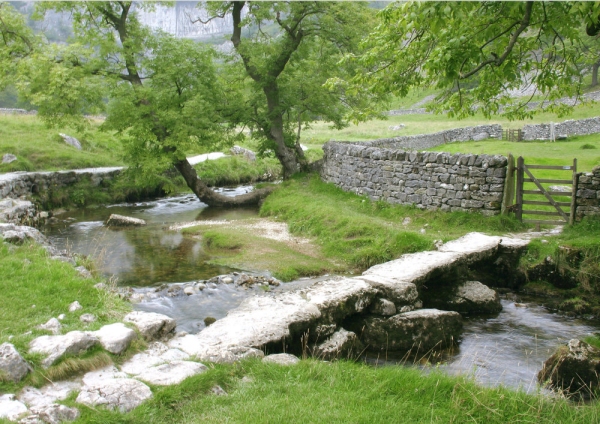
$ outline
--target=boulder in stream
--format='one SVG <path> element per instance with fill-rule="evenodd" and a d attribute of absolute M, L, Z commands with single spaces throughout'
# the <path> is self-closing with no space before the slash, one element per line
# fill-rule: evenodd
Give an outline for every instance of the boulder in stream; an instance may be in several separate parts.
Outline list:
<path fill-rule="evenodd" d="M 468 281 L 457 284 L 443 287 L 433 286 L 428 290 L 423 290 L 422 294 L 426 307 L 430 307 L 459 312 L 462 314 L 491 314 L 500 312 L 502 309 L 500 298 L 496 291 L 477 281 Z"/>
<path fill-rule="evenodd" d="M 444 347 L 453 344 L 460 335 L 462 328 L 462 319 L 459 313 L 451 311 L 443 311 L 435 309 L 422 309 L 398 314 L 391 317 L 371 316 L 360 317 L 349 324 L 350 328 L 360 335 L 361 341 L 366 345 L 368 350 L 383 351 L 416 351 L 424 353 L 431 349 Z"/>
<path fill-rule="evenodd" d="M 112 227 L 138 226 L 142 226 L 146 225 L 146 221 L 142 219 L 134 218 L 116 214 L 111 214 L 105 223 L 107 226 Z"/>
<path fill-rule="evenodd" d="M 538 376 L 539 381 L 546 384 L 552 388 L 557 389 L 568 395 L 574 395 L 586 398 L 590 397 L 597 393 L 600 386 L 600 350 L 583 341 L 576 339 L 572 339 L 564 346 L 559 347 L 557 351 L 544 363 L 542 370 L 539 371 Z"/>

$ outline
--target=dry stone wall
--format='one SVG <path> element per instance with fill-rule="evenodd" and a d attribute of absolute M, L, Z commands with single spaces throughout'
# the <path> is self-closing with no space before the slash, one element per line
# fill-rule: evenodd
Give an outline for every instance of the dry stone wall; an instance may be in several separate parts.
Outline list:
<path fill-rule="evenodd" d="M 327 142 L 324 146 L 324 159 L 322 171 L 322 177 L 324 181 L 333 183 L 344 190 L 367 196 L 374 200 L 381 200 L 396 204 L 415 205 L 421 208 L 455 211 L 478 211 L 485 215 L 495 215 L 500 213 L 502 199 L 507 168 L 507 158 L 497 155 L 456 154 L 432 152 L 417 152 L 394 148 L 373 147 L 366 143 Z"/>
<path fill-rule="evenodd" d="M 123 170 L 119 167 L 111 168 L 96 168 L 68 171 L 46 172 L 31 172 L 0 174 L 0 199 L 7 198 L 19 198 L 25 196 L 27 197 L 33 193 L 42 193 L 46 192 L 50 189 L 58 189 L 68 187 L 81 181 L 89 179 L 94 187 L 101 184 L 105 181 L 111 180 Z"/>
<path fill-rule="evenodd" d="M 586 216 L 600 216 L 600 166 L 596 166 L 591 173 L 585 173 L 579 176 L 576 197 L 577 207 L 576 211 L 577 219 L 580 219 Z"/>
<path fill-rule="evenodd" d="M 560 137 L 574 135 L 584 135 L 600 133 L 600 117 L 578 120 L 568 120 L 561 123 L 554 124 L 555 137 Z M 525 125 L 523 128 L 523 136 L 524 140 L 551 140 L 551 124 L 545 123 L 544 124 L 530 125 Z"/>
<path fill-rule="evenodd" d="M 470 127 L 452 129 L 430 134 L 406 136 L 402 136 L 391 138 L 378 139 L 372 141 L 355 143 L 356 144 L 373 147 L 386 147 L 399 149 L 416 150 L 422 150 L 435 147 L 452 142 L 458 142 L 483 140 L 491 138 L 502 139 L 502 127 L 495 124 L 493 125 L 485 125 Z"/>

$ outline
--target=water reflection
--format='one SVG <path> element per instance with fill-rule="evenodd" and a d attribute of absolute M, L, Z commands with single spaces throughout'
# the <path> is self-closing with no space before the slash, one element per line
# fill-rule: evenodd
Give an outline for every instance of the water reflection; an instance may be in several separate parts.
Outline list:
<path fill-rule="evenodd" d="M 231 210 L 209 208 L 192 194 L 147 202 L 128 203 L 96 208 L 86 208 L 67 212 L 59 216 L 60 222 L 49 225 L 43 230 L 57 247 L 90 256 L 96 260 L 101 272 L 107 276 L 115 276 L 121 285 L 145 286 L 210 278 L 215 275 L 231 272 L 230 268 L 207 264 L 210 257 L 203 249 L 199 241 L 184 237 L 178 233 L 167 230 L 171 223 L 198 220 L 231 220 L 248 218 L 257 216 L 257 208 L 238 208 Z M 113 213 L 144 219 L 149 224 L 144 227 L 118 228 L 107 228 L 102 223 Z M 234 196 L 251 190 L 251 186 L 244 186 L 233 189 L 221 189 L 222 194 Z"/>

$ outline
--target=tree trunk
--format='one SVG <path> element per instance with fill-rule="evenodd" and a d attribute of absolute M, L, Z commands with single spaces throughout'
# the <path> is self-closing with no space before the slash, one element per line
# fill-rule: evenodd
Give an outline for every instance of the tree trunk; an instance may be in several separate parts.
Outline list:
<path fill-rule="evenodd" d="M 600 67 L 600 60 L 592 65 L 592 76 L 591 87 L 596 87 L 598 84 L 598 71 Z"/>
<path fill-rule="evenodd" d="M 295 148 L 288 147 L 285 143 L 283 118 L 280 111 L 280 101 L 278 84 L 276 80 L 272 80 L 269 84 L 264 86 L 263 90 L 266 96 L 269 113 L 269 135 L 271 139 L 275 144 L 275 154 L 282 166 L 283 170 L 283 179 L 287 179 L 295 173 L 305 169 L 307 165 L 303 152 L 297 142 Z"/>
<path fill-rule="evenodd" d="M 204 183 L 198 176 L 196 171 L 188 161 L 186 159 L 178 161 L 174 165 L 183 177 L 188 186 L 201 201 L 212 207 L 230 207 L 256 205 L 260 204 L 274 189 L 274 187 L 269 187 L 253 191 L 249 193 L 232 197 L 225 196 L 215 192 Z"/>

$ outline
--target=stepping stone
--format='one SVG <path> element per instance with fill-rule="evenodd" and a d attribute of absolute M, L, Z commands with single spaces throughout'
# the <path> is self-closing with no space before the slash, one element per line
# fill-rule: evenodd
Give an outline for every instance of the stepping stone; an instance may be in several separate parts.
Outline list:
<path fill-rule="evenodd" d="M 78 331 L 72 331 L 65 335 L 49 336 L 41 336 L 31 341 L 29 353 L 38 353 L 48 355 L 42 362 L 43 367 L 49 367 L 59 360 L 63 355 L 68 354 L 77 355 L 86 351 L 90 348 L 98 343 L 98 339 L 89 333 Z"/>
<path fill-rule="evenodd" d="M 127 349 L 133 340 L 137 338 L 135 331 L 127 327 L 122 323 L 116 323 L 104 326 L 99 330 L 94 332 L 90 332 L 93 336 L 97 337 L 103 348 L 111 353 L 119 355 Z"/>
<path fill-rule="evenodd" d="M 118 378 L 97 380 L 92 385 L 85 383 L 75 401 L 93 407 L 103 405 L 110 409 L 117 409 L 121 412 L 127 412 L 135 408 L 148 399 L 152 398 L 152 393 L 149 387 L 140 381 L 128 378 Z"/>
<path fill-rule="evenodd" d="M 146 340 L 153 340 L 162 338 L 174 331 L 176 324 L 175 320 L 165 315 L 156 313 L 139 311 L 134 311 L 125 316 L 124 321 L 135 325 Z"/>
<path fill-rule="evenodd" d="M 163 364 L 148 368 L 135 377 L 138 379 L 151 384 L 163 386 L 178 384 L 180 383 L 188 377 L 202 373 L 206 371 L 207 367 L 200 363 L 188 361 L 174 361 L 169 363 Z"/>

